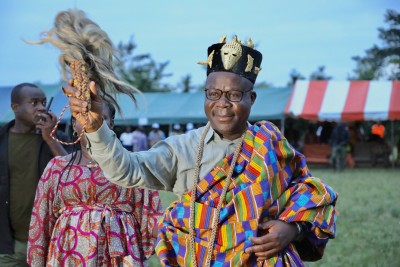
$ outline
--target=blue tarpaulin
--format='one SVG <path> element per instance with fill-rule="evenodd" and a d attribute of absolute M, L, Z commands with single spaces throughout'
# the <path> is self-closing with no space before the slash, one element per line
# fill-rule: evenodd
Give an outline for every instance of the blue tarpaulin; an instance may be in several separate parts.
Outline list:
<path fill-rule="evenodd" d="M 189 122 L 198 123 L 205 123 L 207 120 L 204 111 L 204 91 L 200 91 L 192 93 L 152 93 L 136 94 L 137 102 L 136 106 L 131 99 L 125 95 L 118 97 L 118 102 L 122 109 L 123 114 L 118 114 L 115 121 L 116 125 L 146 125 L 155 122 L 162 124 L 185 123 Z M 251 121 L 266 120 L 279 120 L 284 118 L 284 111 L 292 90 L 291 88 L 269 88 L 267 89 L 256 89 L 257 97 L 255 104 L 253 105 L 249 120 Z M 67 99 L 62 93 L 61 89 L 61 85 L 45 85 L 40 86 L 45 92 L 48 99 L 53 95 L 54 98 L 51 109 L 58 117 L 62 109 L 68 104 Z M 0 87 L 0 123 L 3 124 L 13 119 L 14 115 L 10 105 L 10 95 L 12 87 Z M 71 116 L 68 108 L 62 117 L 62 122 L 66 123 Z"/>

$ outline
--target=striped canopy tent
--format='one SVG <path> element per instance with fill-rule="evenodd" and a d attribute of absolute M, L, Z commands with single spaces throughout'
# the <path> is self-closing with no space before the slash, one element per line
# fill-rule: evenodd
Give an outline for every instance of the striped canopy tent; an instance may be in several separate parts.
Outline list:
<path fill-rule="evenodd" d="M 329 121 L 358 121 L 379 120 L 383 121 L 388 120 L 400 120 L 400 81 L 298 81 L 295 85 L 285 110 L 285 114 L 289 116 L 299 117 L 310 120 Z"/>

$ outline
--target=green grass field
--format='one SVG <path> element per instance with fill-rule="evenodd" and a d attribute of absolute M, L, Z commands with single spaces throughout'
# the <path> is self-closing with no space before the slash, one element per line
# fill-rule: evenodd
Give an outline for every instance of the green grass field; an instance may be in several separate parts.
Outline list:
<path fill-rule="evenodd" d="M 312 169 L 313 176 L 321 178 L 334 188 L 339 194 L 338 205 L 337 237 L 329 242 L 322 260 L 314 263 L 306 263 L 308 267 L 359 266 L 400 266 L 400 169 L 355 169 L 337 173 L 327 169 Z M 162 191 L 161 195 L 164 206 L 174 199 L 174 195 Z M 160 266 L 154 256 L 150 262 L 150 266 Z"/>

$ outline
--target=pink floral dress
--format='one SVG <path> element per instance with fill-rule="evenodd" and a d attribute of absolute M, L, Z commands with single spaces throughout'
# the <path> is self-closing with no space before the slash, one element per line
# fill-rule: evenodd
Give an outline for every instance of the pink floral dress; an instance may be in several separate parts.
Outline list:
<path fill-rule="evenodd" d="M 90 168 L 86 166 L 74 165 L 62 172 L 69 161 L 64 157 L 55 157 L 48 164 L 38 184 L 30 225 L 28 247 L 28 263 L 33 266 L 143 266 L 145 260 L 153 254 L 155 239 L 152 234 L 153 229 L 164 212 L 157 191 L 135 188 L 123 188 L 108 181 L 99 167 Z"/>

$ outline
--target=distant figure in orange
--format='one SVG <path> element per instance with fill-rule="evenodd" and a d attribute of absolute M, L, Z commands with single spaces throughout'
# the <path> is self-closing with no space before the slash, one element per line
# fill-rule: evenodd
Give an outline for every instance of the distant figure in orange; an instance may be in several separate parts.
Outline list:
<path fill-rule="evenodd" d="M 385 128 L 383 124 L 382 125 L 380 121 L 377 121 L 372 127 L 371 133 L 374 141 L 383 141 L 385 133 Z"/>
<path fill-rule="evenodd" d="M 385 165 L 389 165 L 389 157 L 390 149 L 384 141 L 385 131 L 385 127 L 379 120 L 372 126 L 371 133 L 371 139 L 374 143 L 371 150 L 371 161 L 373 167 L 377 164 L 379 158 L 382 158 Z"/>

